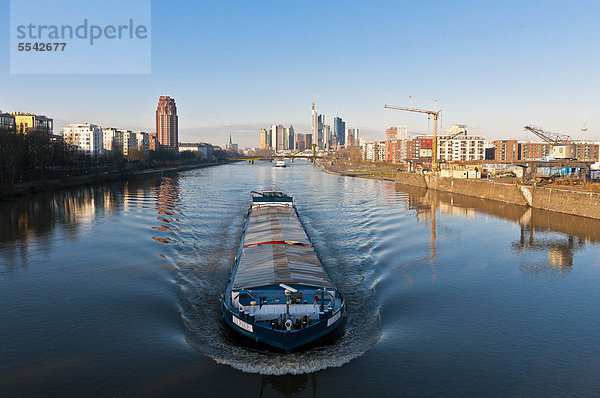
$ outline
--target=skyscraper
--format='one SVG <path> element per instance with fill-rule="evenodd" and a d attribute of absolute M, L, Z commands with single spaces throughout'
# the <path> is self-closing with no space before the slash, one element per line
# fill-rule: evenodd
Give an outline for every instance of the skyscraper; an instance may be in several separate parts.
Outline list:
<path fill-rule="evenodd" d="M 267 143 L 267 141 L 268 135 L 266 130 L 262 128 L 259 134 L 259 141 L 260 149 L 266 149 L 269 145 L 270 147 L 270 143 Z"/>
<path fill-rule="evenodd" d="M 344 146 L 346 144 L 345 133 L 345 122 L 340 117 L 336 116 L 334 119 L 334 128 L 333 132 L 336 138 L 338 143 L 340 146 Z"/>
<path fill-rule="evenodd" d="M 271 149 L 278 151 L 285 149 L 284 146 L 284 129 L 283 125 L 279 124 L 280 125 L 272 125 L 269 130 L 271 134 Z"/>
<path fill-rule="evenodd" d="M 271 125 L 270 130 L 269 128 L 271 140 L 270 141 L 270 146 L 275 152 L 277 149 L 277 130 L 278 126 L 276 125 Z"/>
<path fill-rule="evenodd" d="M 355 144 L 357 144 L 359 140 L 359 129 L 353 128 L 355 129 L 348 128 L 346 131 L 346 141 L 350 135 L 352 135 L 354 139 Z"/>
<path fill-rule="evenodd" d="M 288 135 L 289 145 L 288 149 L 292 150 L 296 149 L 295 144 L 295 134 L 294 130 L 293 125 L 290 125 L 290 126 L 288 130 L 289 137 Z"/>
<path fill-rule="evenodd" d="M 318 141 L 318 114 L 316 110 L 315 102 L 313 100 L 312 107 L 312 126 L 311 143 L 317 143 Z"/>
<path fill-rule="evenodd" d="M 289 140 L 290 134 L 289 128 L 284 128 L 283 131 L 283 144 L 282 149 L 285 150 L 289 149 L 290 144 Z"/>
<path fill-rule="evenodd" d="M 329 125 L 324 125 L 323 128 L 324 144 L 323 148 L 327 150 L 331 149 L 332 139 L 331 129 Z"/>
<path fill-rule="evenodd" d="M 293 150 L 295 147 L 294 129 L 292 125 L 291 124 L 289 128 L 284 128 L 283 131 L 283 145 L 282 149 L 285 150 Z"/>
<path fill-rule="evenodd" d="M 317 136 L 317 145 L 321 147 L 321 148 L 324 147 L 324 131 L 325 119 L 325 115 L 321 114 L 318 115 Z"/>
<path fill-rule="evenodd" d="M 159 143 L 163 148 L 177 152 L 178 150 L 178 119 L 176 105 L 174 99 L 168 96 L 160 96 L 156 112 L 156 131 Z"/>

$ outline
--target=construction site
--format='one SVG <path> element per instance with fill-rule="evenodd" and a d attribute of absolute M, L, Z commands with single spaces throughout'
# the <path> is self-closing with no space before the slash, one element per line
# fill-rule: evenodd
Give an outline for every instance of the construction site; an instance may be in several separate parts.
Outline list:
<path fill-rule="evenodd" d="M 465 143 L 453 156 L 460 159 L 463 154 L 476 153 L 479 144 L 462 139 L 467 135 L 466 130 L 458 129 L 457 133 L 438 136 L 438 122 L 440 114 L 436 104 L 435 110 L 385 105 L 386 109 L 424 114 L 433 119 L 433 134 L 428 152 L 422 151 L 426 156 L 397 163 L 383 160 L 378 162 L 358 162 L 340 158 L 325 160 L 320 164 L 324 170 L 339 175 L 393 180 L 400 184 L 453 193 L 591 218 L 600 219 L 600 171 L 594 170 L 598 163 L 598 144 L 573 140 L 569 135 L 555 133 L 530 125 L 524 127 L 525 132 L 533 134 L 541 140 L 537 142 L 520 142 L 516 140 L 504 140 L 504 147 L 496 148 L 501 153 L 488 159 L 481 157 L 476 160 L 449 160 L 449 153 L 441 150 L 450 141 L 460 137 Z M 393 135 L 388 133 L 388 139 L 382 143 L 393 148 Z M 394 159 L 391 154 L 386 159 Z M 587 130 L 584 125 L 582 132 Z"/>

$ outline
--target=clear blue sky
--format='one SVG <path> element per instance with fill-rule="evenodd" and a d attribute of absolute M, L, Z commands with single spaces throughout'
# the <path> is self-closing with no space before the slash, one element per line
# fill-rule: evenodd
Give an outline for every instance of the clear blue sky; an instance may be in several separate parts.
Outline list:
<path fill-rule="evenodd" d="M 230 132 L 241 147 L 258 145 L 258 129 L 274 123 L 293 124 L 298 132 L 309 132 L 311 103 L 315 95 L 318 109 L 331 125 L 336 112 L 346 121 L 346 127 L 359 128 L 368 140 L 383 137 L 386 126 L 407 124 L 410 131 L 426 132 L 428 124 L 425 116 L 382 109 L 384 104 L 408 105 L 408 96 L 412 94 L 414 106 L 431 107 L 437 98 L 444 113 L 444 129 L 455 123 L 467 124 L 471 131 L 491 138 L 527 138 L 522 127 L 533 123 L 548 130 L 567 132 L 580 139 L 582 121 L 586 117 L 590 138 L 600 139 L 600 1 L 435 1 L 423 2 L 383 1 L 174 1 L 152 1 L 152 73 L 148 75 L 9 75 L 9 27 L 6 17 L 0 21 L 0 52 L 6 55 L 0 64 L 0 109 L 7 111 L 29 111 L 54 116 L 57 127 L 64 123 L 89 122 L 118 127 L 154 130 L 154 113 L 159 95 L 172 95 L 176 100 L 180 118 L 180 141 L 206 140 L 218 145 L 226 142 Z M 9 15 L 9 0 L 0 0 L 0 14 Z"/>

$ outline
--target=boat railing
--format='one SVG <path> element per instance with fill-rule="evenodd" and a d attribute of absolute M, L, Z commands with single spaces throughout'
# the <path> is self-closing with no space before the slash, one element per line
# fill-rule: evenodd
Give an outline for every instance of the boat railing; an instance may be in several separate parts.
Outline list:
<path fill-rule="evenodd" d="M 319 305 L 320 307 L 333 306 L 335 299 L 335 291 L 331 291 L 327 290 L 326 292 L 322 291 L 318 291 L 314 293 L 307 294 L 301 292 L 297 293 L 293 293 L 288 296 L 278 293 L 262 293 L 258 294 L 250 291 L 232 291 L 232 303 L 234 306 L 240 306 L 249 307 L 253 301 L 255 306 L 260 307 L 266 305 L 285 304 L 288 298 L 290 299 L 290 305 L 303 304 Z M 249 304 L 242 304 L 240 301 L 240 295 L 245 295 L 249 296 L 242 299 Z"/>
<path fill-rule="evenodd" d="M 298 318 L 306 316 L 313 320 L 328 318 L 334 312 L 335 302 L 335 292 L 327 291 L 326 295 L 322 290 L 312 294 L 293 293 L 289 295 L 272 293 L 261 293 L 260 295 L 253 292 L 246 291 L 238 292 L 232 292 L 232 303 L 233 307 L 238 309 L 238 313 L 241 318 L 251 322 L 277 319 L 281 316 L 288 318 Z M 242 294 L 247 296 L 243 298 L 243 303 L 239 301 Z M 310 301 L 304 297 L 311 297 Z"/>
<path fill-rule="evenodd" d="M 268 321 L 281 318 L 300 318 L 306 316 L 312 320 L 316 320 L 328 318 L 334 313 L 334 308 L 330 305 L 326 305 L 322 307 L 318 304 L 292 304 L 288 305 L 279 303 L 281 304 L 266 304 L 261 307 L 254 305 L 239 305 L 238 310 L 240 317 L 251 322 L 258 321 Z"/>

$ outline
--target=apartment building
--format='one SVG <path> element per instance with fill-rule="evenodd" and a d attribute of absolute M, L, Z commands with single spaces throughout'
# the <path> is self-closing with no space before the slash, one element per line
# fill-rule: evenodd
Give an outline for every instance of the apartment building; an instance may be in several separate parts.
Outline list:
<path fill-rule="evenodd" d="M 64 142 L 73 145 L 90 154 L 97 156 L 103 154 L 103 133 L 101 128 L 96 125 L 88 123 L 83 123 L 79 124 L 71 124 L 67 127 L 63 128 L 63 138 Z"/>

